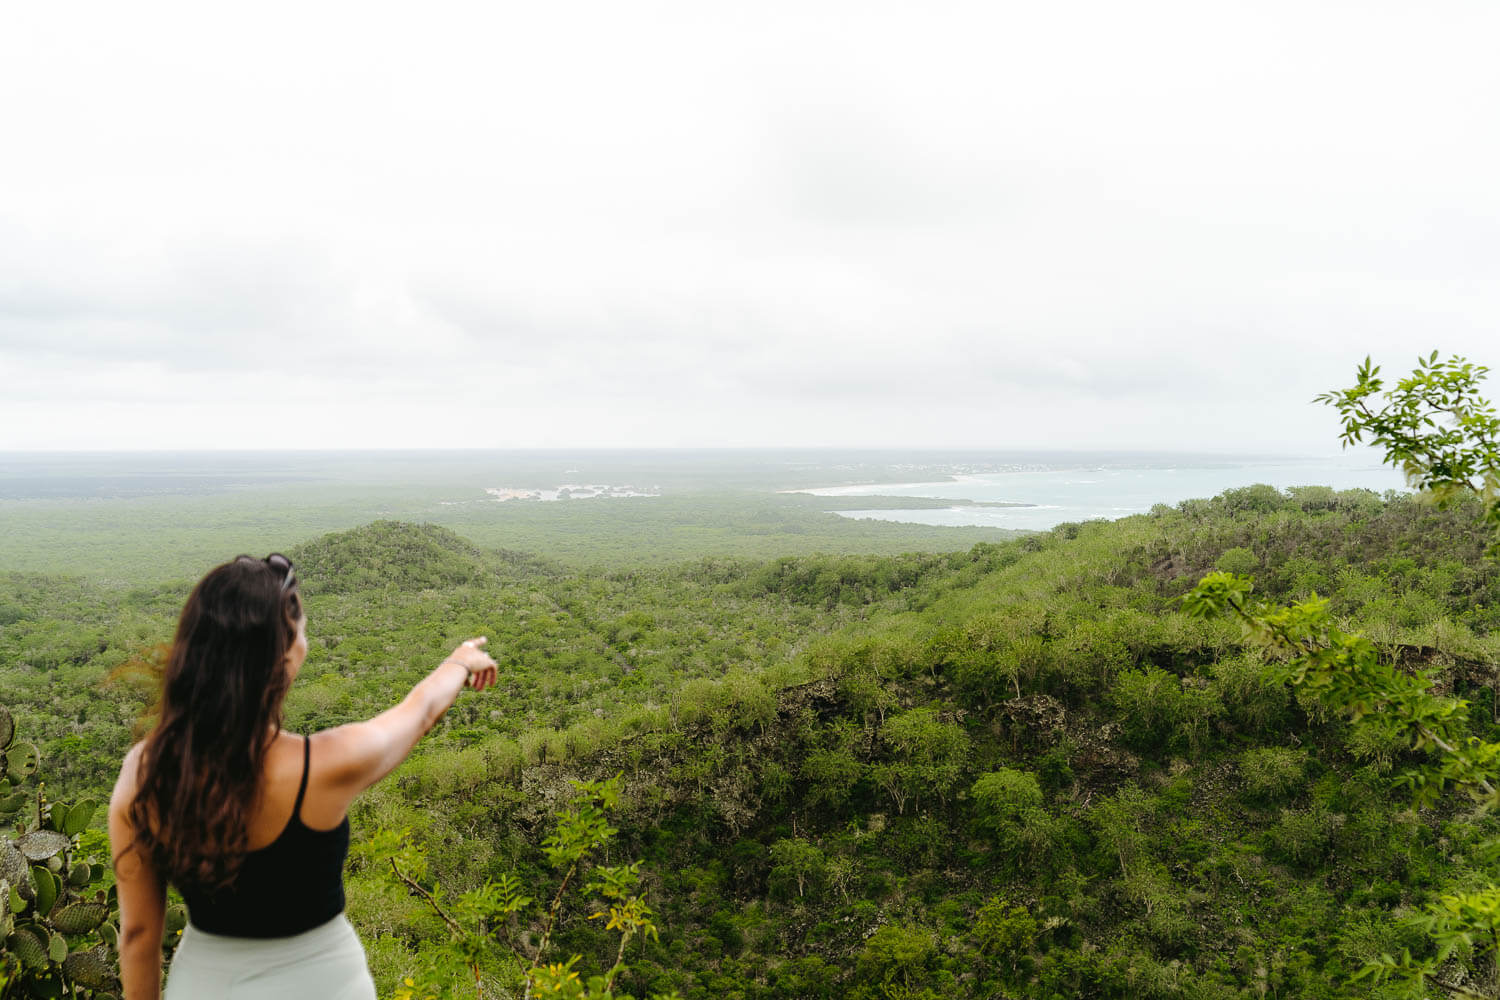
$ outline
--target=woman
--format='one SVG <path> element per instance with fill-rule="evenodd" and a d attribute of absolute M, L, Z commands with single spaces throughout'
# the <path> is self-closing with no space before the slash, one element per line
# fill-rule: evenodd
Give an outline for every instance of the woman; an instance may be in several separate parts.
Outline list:
<path fill-rule="evenodd" d="M 165 673 L 160 718 L 151 734 L 128 753 L 112 796 L 108 819 L 120 904 L 120 959 L 126 1000 L 155 1000 L 159 995 L 166 884 L 175 884 L 188 904 L 189 919 L 168 977 L 167 998 L 375 1000 L 361 945 L 343 914 L 342 870 L 349 837 L 347 811 L 355 796 L 393 770 L 452 704 L 465 684 L 479 691 L 495 682 L 496 663 L 482 651 L 483 636 L 463 643 L 396 706 L 375 718 L 302 737 L 280 729 L 284 697 L 307 655 L 306 624 L 291 560 L 275 553 L 262 560 L 244 556 L 214 569 L 194 588 L 182 612 Z"/>

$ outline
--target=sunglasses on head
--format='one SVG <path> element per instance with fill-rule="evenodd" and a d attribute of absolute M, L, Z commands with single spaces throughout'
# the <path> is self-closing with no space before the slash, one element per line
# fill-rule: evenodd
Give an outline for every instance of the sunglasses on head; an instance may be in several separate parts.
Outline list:
<path fill-rule="evenodd" d="M 282 576 L 281 587 L 282 593 L 290 590 L 295 584 L 293 564 L 289 558 L 279 553 L 273 553 L 260 560 L 248 555 L 239 556 L 236 561 L 262 562 Z"/>

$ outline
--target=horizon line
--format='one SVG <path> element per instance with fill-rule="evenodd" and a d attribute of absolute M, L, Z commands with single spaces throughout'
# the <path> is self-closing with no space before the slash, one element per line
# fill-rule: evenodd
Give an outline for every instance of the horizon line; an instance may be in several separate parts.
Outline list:
<path fill-rule="evenodd" d="M 1092 446 L 809 445 L 552 445 L 497 447 L 363 447 L 335 446 L 264 448 L 211 448 L 183 447 L 135 448 L 0 448 L 0 458 L 53 455 L 261 455 L 284 454 L 514 454 L 599 452 L 610 453 L 741 453 L 767 452 L 794 453 L 907 453 L 930 454 L 952 453 L 986 455 L 1013 454 L 1089 454 L 1174 455 L 1317 459 L 1337 457 L 1361 450 L 1356 448 L 1322 452 L 1193 448 L 1157 448 Z"/>

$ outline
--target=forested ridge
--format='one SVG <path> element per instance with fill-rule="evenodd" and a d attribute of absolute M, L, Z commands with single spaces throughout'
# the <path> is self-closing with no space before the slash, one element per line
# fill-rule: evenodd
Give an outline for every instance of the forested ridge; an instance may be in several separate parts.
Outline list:
<path fill-rule="evenodd" d="M 313 652 L 287 706 L 290 727 L 317 728 L 368 715 L 392 703 L 463 635 L 486 633 L 503 673 L 495 691 L 464 697 L 408 764 L 357 804 L 348 903 L 383 991 L 411 979 L 459 991 L 467 971 L 444 960 L 445 923 L 391 873 L 389 854 L 402 849 L 426 856 L 422 885 L 448 899 L 506 873 L 545 886 L 540 843 L 575 779 L 621 778 L 612 860 L 639 858 L 660 938 L 633 942 L 620 985 L 637 994 L 756 998 L 1351 997 L 1381 994 L 1352 975 L 1377 954 L 1432 948 L 1413 918 L 1437 890 L 1484 881 L 1479 846 L 1498 832 L 1459 798 L 1418 810 L 1394 779 L 1414 756 L 1298 699 L 1228 624 L 1185 617 L 1180 597 L 1214 568 L 1254 576 L 1258 591 L 1280 601 L 1324 594 L 1341 622 L 1368 635 L 1394 663 L 1431 672 L 1441 689 L 1470 699 L 1473 733 L 1495 740 L 1500 566 L 1486 559 L 1472 504 L 1441 510 L 1410 497 L 1253 487 L 1119 521 L 1064 525 L 1049 533 L 945 555 L 714 559 L 586 572 L 535 555 L 483 549 L 440 527 L 385 522 L 317 539 L 291 552 L 306 590 Z M 51 788 L 102 795 L 148 705 L 154 648 L 167 638 L 188 582 L 134 588 L 14 573 L 0 578 L 0 695 L 42 750 Z M 556 953 L 607 967 L 613 943 L 581 896 L 566 903 Z M 1492 956 L 1451 958 L 1450 980 L 1494 986 Z M 508 957 L 482 959 L 499 982 Z"/>

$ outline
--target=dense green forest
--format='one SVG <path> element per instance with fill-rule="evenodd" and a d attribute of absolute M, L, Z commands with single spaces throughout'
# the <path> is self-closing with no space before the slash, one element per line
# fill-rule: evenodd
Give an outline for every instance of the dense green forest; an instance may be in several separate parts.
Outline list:
<path fill-rule="evenodd" d="M 1441 510 L 1408 496 L 1252 487 L 1118 521 L 1063 525 L 1049 533 L 939 555 L 723 557 L 593 571 L 471 541 L 442 527 L 385 521 L 315 539 L 291 552 L 306 590 L 313 652 L 289 700 L 289 725 L 311 729 L 365 716 L 393 702 L 460 636 L 485 632 L 503 672 L 496 690 L 464 697 L 408 764 L 357 804 L 348 901 L 383 992 L 426 984 L 473 997 L 473 977 L 442 958 L 449 928 L 390 868 L 390 855 L 425 858 L 420 885 L 447 900 L 513 873 L 539 897 L 549 880 L 541 845 L 577 779 L 621 778 L 609 864 L 637 858 L 660 937 L 632 942 L 620 986 L 633 993 L 738 998 L 1354 997 L 1383 994 L 1351 976 L 1378 954 L 1432 951 L 1417 918 L 1435 892 L 1485 882 L 1483 844 L 1500 830 L 1458 798 L 1419 810 L 1395 780 L 1414 752 L 1341 720 L 1286 686 L 1230 623 L 1186 618 L 1179 599 L 1214 568 L 1252 575 L 1260 592 L 1280 600 L 1325 594 L 1338 621 L 1369 636 L 1395 665 L 1429 671 L 1442 690 L 1470 699 L 1472 733 L 1495 740 L 1500 567 L 1485 558 L 1472 503 Z M 101 794 L 149 707 L 153 664 L 188 584 L 139 584 L 11 573 L 0 578 L 0 695 L 43 751 L 50 789 L 64 795 Z M 566 902 L 555 952 L 601 969 L 613 961 L 613 942 L 582 895 Z M 1494 988 L 1493 955 L 1458 951 L 1446 963 L 1448 980 Z M 500 982 L 513 960 L 496 953 L 480 962 Z"/>
<path fill-rule="evenodd" d="M 0 566 L 15 570 L 83 576 L 107 583 L 122 584 L 194 577 L 229 553 L 263 548 L 267 537 L 300 541 L 385 518 L 443 525 L 482 546 L 536 552 L 576 569 L 669 565 L 706 554 L 756 558 L 821 553 L 873 553 L 894 555 L 912 551 L 947 551 L 1016 536 L 1020 533 L 985 527 L 949 527 L 844 518 L 827 512 L 838 509 L 951 506 L 953 502 L 890 497 L 833 498 L 771 493 L 712 493 L 550 503 L 493 503 L 445 506 L 431 498 L 385 503 L 355 499 L 341 492 L 322 499 L 314 489 L 281 492 L 88 500 L 0 501 L 0 517 L 8 529 L 0 536 Z"/>
<path fill-rule="evenodd" d="M 282 548 L 383 519 L 443 525 L 482 547 L 541 553 L 576 570 L 668 565 L 707 555 L 758 558 L 825 553 L 897 554 L 916 551 L 949 551 L 1016 536 L 1016 532 L 986 527 L 947 527 L 838 517 L 834 510 L 950 507 L 955 501 L 912 497 L 817 497 L 783 490 L 848 483 L 894 482 L 913 477 L 946 480 L 958 469 L 1004 468 L 993 457 L 925 454 L 726 451 L 722 452 L 536 453 L 231 453 L 226 455 L 0 456 L 0 569 L 80 576 L 113 585 L 155 585 L 185 577 L 184 587 L 229 553 L 264 550 L 269 539 Z M 636 485 L 656 495 L 497 503 L 487 487 L 543 488 L 578 481 Z"/>

